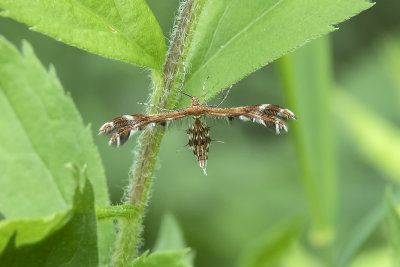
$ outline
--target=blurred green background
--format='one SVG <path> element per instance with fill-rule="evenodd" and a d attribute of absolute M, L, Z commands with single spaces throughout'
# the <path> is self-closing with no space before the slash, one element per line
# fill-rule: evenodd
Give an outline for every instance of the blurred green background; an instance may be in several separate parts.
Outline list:
<path fill-rule="evenodd" d="M 379 216 L 386 189 L 396 187 L 400 180 L 400 171 L 397 167 L 400 134 L 400 2 L 396 0 L 382 0 L 369 10 L 339 25 L 339 29 L 322 42 L 331 42 L 332 86 L 325 98 L 333 107 L 334 113 L 321 124 L 317 121 L 313 124 L 298 113 L 299 119 L 289 124 L 289 134 L 278 136 L 259 125 L 234 120 L 231 125 L 223 121 L 213 119 L 209 122 L 212 138 L 225 143 L 213 142 L 210 148 L 208 166 L 208 176 L 204 176 L 195 157 L 186 145 L 187 139 L 185 132 L 189 119 L 169 128 L 163 139 L 153 186 L 153 192 L 146 219 L 143 248 L 152 248 L 163 216 L 169 210 L 181 226 L 187 245 L 195 251 L 196 266 L 234 266 L 246 260 L 250 251 L 283 225 L 300 223 L 299 237 L 302 243 L 311 246 L 308 253 L 320 256 L 323 251 L 313 249 L 313 242 L 325 242 L 310 239 L 310 230 L 315 222 L 312 206 L 318 206 L 320 199 L 310 200 L 309 189 L 304 179 L 304 161 L 298 134 L 320 135 L 326 131 L 329 135 L 328 153 L 330 168 L 328 174 L 335 183 L 320 191 L 334 194 L 332 207 L 334 227 L 337 235 L 332 249 L 340 254 L 344 240 L 354 232 L 361 218 L 375 212 Z M 108 146 L 106 138 L 96 136 L 99 126 L 110 119 L 125 114 L 142 113 L 145 108 L 136 102 L 146 102 L 149 92 L 149 72 L 138 67 L 93 55 L 29 30 L 27 26 L 5 18 L 0 18 L 0 33 L 20 48 L 22 39 L 29 40 L 44 65 L 53 64 L 66 91 L 70 92 L 86 123 L 90 123 L 104 163 L 112 202 L 119 203 L 127 180 L 136 143 L 133 139 L 118 150 Z M 233 86 L 224 106 L 236 106 L 269 103 L 277 104 L 297 111 L 295 99 L 290 100 L 290 92 L 283 89 L 279 66 L 275 62 L 252 74 Z M 366 260 L 371 264 L 376 259 L 381 267 L 389 257 L 384 225 L 374 230 L 363 245 L 352 265 L 361 267 Z M 170 36 L 178 5 L 178 0 L 147 0 L 166 36 Z M 313 92 L 300 92 L 304 101 L 313 99 Z M 300 60 L 307 67 L 307 56 L 299 59 L 294 56 L 293 61 Z M 318 115 L 320 111 L 317 104 L 311 110 Z M 315 183 L 311 190 L 319 191 Z M 300 124 L 310 127 L 301 130 Z M 317 158 L 311 164 L 319 164 Z M 324 144 L 318 148 L 324 151 Z M 302 79 L 301 75 L 293 80 Z"/>

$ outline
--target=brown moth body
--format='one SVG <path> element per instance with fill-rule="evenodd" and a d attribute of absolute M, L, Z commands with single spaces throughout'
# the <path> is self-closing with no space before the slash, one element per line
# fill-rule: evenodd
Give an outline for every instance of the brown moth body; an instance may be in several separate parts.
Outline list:
<path fill-rule="evenodd" d="M 207 104 L 205 97 L 205 80 L 203 87 L 204 105 L 200 104 L 198 98 L 190 95 L 182 91 L 184 78 L 183 78 L 180 92 L 187 96 L 191 97 L 191 104 L 189 107 L 176 110 L 169 110 L 165 113 L 147 114 L 124 115 L 107 122 L 100 127 L 98 134 L 110 134 L 109 144 L 117 146 L 123 145 L 126 141 L 138 131 L 150 126 L 165 125 L 167 122 L 187 117 L 194 117 L 194 124 L 186 131 L 189 137 L 188 146 L 192 148 L 193 152 L 196 156 L 200 166 L 206 175 L 206 170 L 209 146 L 211 142 L 209 135 L 210 128 L 201 121 L 201 117 L 207 116 L 218 117 L 226 117 L 230 120 L 237 118 L 244 121 L 252 121 L 274 129 L 277 135 L 283 130 L 287 133 L 288 129 L 285 121 L 289 119 L 297 120 L 295 114 L 288 109 L 276 105 L 266 104 L 247 106 L 228 108 L 218 108 L 226 97 L 227 93 L 219 105 L 213 106 Z M 184 64 L 184 76 L 186 72 Z"/>
<path fill-rule="evenodd" d="M 189 138 L 188 146 L 192 148 L 193 152 L 197 158 L 199 165 L 203 170 L 203 171 L 206 176 L 206 169 L 208 156 L 209 146 L 211 142 L 211 138 L 209 137 L 209 133 L 210 127 L 204 124 L 199 117 L 196 117 L 193 124 L 186 132 Z"/>
<path fill-rule="evenodd" d="M 126 141 L 138 131 L 150 126 L 163 125 L 167 122 L 191 116 L 195 119 L 194 124 L 186 131 L 189 137 L 189 141 L 188 145 L 191 147 L 199 162 L 200 166 L 206 174 L 207 154 L 211 140 L 209 136 L 209 132 L 210 128 L 201 121 L 200 116 L 228 117 L 231 121 L 234 117 L 244 121 L 250 121 L 258 123 L 271 128 L 275 129 L 276 134 L 280 134 L 282 130 L 287 132 L 288 130 L 285 120 L 290 119 L 296 119 L 294 113 L 289 110 L 276 105 L 266 104 L 229 108 L 220 108 L 212 106 L 201 105 L 196 97 L 192 97 L 192 102 L 190 107 L 180 109 L 170 112 L 155 114 L 148 114 L 126 115 L 116 118 L 102 125 L 99 130 L 99 134 L 110 134 L 109 144 L 117 146 L 123 145 Z"/>

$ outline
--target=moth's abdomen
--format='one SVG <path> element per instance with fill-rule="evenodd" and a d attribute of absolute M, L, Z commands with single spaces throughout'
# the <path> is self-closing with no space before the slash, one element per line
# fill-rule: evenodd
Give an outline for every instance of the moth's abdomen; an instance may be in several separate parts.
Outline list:
<path fill-rule="evenodd" d="M 209 146 L 211 142 L 211 138 L 209 136 L 209 132 L 210 128 L 206 125 L 201 122 L 200 118 L 196 118 L 193 124 L 186 132 L 189 138 L 188 145 L 192 148 L 193 152 L 197 158 L 199 165 L 203 170 L 206 175 L 206 169 L 208 156 Z"/>

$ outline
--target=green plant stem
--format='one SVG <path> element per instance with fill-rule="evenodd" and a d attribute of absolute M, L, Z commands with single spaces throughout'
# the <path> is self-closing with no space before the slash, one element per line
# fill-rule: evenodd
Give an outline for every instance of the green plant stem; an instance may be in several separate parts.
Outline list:
<path fill-rule="evenodd" d="M 128 220 L 121 220 L 119 224 L 119 232 L 113 257 L 113 266 L 127 266 L 131 264 L 133 258 L 141 244 L 141 236 L 143 220 L 147 204 L 149 200 L 150 190 L 155 165 L 161 142 L 164 132 L 164 128 L 160 126 L 145 129 L 139 138 L 135 160 L 130 173 L 131 181 L 130 189 L 126 193 L 126 202 L 137 207 L 137 216 Z M 177 89 L 176 84 L 180 81 L 182 64 L 185 49 L 188 45 L 189 36 L 189 32 L 194 29 L 196 16 L 201 10 L 200 5 L 198 0 L 186 0 L 182 5 L 178 24 L 174 32 L 174 36 L 162 72 L 154 70 L 152 71 L 153 90 L 150 102 L 156 106 L 167 107 L 171 108 L 175 106 L 178 98 L 174 93 Z M 151 107 L 147 112 L 156 112 L 155 108 Z"/>
<path fill-rule="evenodd" d="M 100 207 L 96 207 L 96 214 L 97 220 L 116 219 L 129 219 L 133 218 L 137 216 L 137 207 L 129 204 L 127 205 L 108 206 Z"/>
<path fill-rule="evenodd" d="M 282 82 L 289 106 L 293 108 L 298 118 L 298 122 L 293 127 L 302 175 L 302 181 L 312 218 L 312 229 L 310 237 L 313 244 L 320 248 L 330 248 L 335 237 L 336 191 L 336 165 L 334 144 L 332 116 L 330 106 L 332 87 L 331 51 L 328 37 L 324 37 L 316 40 L 292 54 L 284 56 L 279 62 L 279 70 Z"/>

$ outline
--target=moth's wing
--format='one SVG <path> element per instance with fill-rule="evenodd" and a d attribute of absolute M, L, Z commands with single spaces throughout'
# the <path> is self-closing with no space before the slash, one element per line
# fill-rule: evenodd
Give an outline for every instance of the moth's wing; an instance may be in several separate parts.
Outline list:
<path fill-rule="evenodd" d="M 109 144 L 114 145 L 118 147 L 123 144 L 132 136 L 138 131 L 150 126 L 162 125 L 166 125 L 166 123 L 179 117 L 177 116 L 178 112 L 170 112 L 172 113 L 150 114 L 126 115 L 114 119 L 106 123 L 101 126 L 98 133 L 101 134 L 105 133 L 110 135 Z"/>
<path fill-rule="evenodd" d="M 294 113 L 288 109 L 282 107 L 277 105 L 267 104 L 263 104 L 261 105 L 251 106 L 258 111 L 257 115 L 258 114 L 260 114 L 264 116 L 274 116 L 283 119 L 287 120 L 290 119 L 296 120 L 297 119 Z"/>
<path fill-rule="evenodd" d="M 104 133 L 108 134 L 128 126 L 134 126 L 142 122 L 147 120 L 148 115 L 143 114 L 140 114 L 136 115 L 124 115 L 120 117 L 114 119 L 103 124 L 100 128 L 98 132 L 99 135 Z"/>
<path fill-rule="evenodd" d="M 107 122 L 100 127 L 98 134 L 102 134 L 104 133 L 110 135 L 109 140 L 109 145 L 113 145 L 118 147 L 123 144 L 132 136 L 138 131 L 145 128 L 149 123 L 149 116 L 144 114 L 139 114 L 137 115 L 124 115 Z"/>
<path fill-rule="evenodd" d="M 296 120 L 296 117 L 293 112 L 288 109 L 276 105 L 268 104 L 261 104 L 263 105 L 246 106 L 238 108 L 236 113 L 231 117 L 236 117 L 244 121 L 250 121 L 261 124 L 267 127 L 274 129 L 278 135 L 282 130 L 286 132 L 289 131 L 285 121 L 289 119 L 293 119 Z M 230 117 L 229 112 L 226 116 Z"/>
<path fill-rule="evenodd" d="M 128 126 L 130 125 L 120 128 L 112 133 L 110 136 L 109 141 L 109 145 L 113 145 L 117 147 L 124 144 L 125 142 L 137 132 L 139 131 L 139 128 L 132 125 Z"/>

